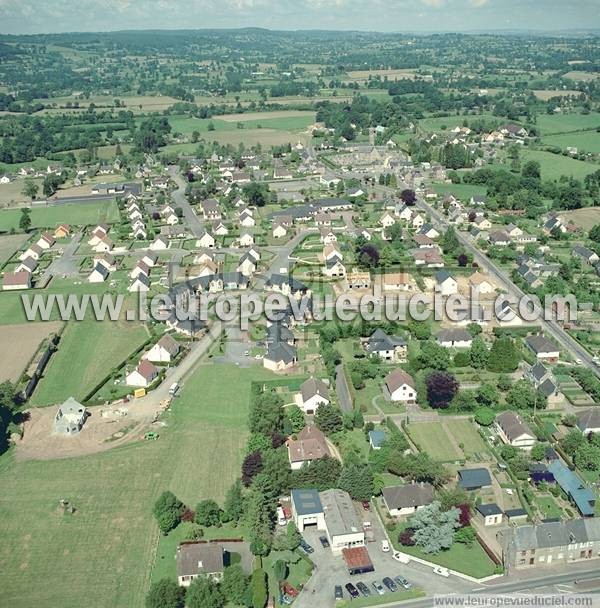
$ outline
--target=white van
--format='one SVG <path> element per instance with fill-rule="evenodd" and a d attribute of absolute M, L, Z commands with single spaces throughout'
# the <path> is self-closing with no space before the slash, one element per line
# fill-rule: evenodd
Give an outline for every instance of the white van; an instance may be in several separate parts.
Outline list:
<path fill-rule="evenodd" d="M 174 396 L 175 396 L 179 389 L 180 388 L 178 383 L 176 382 L 172 384 L 169 389 L 169 395 Z"/>
<path fill-rule="evenodd" d="M 277 507 L 277 513 L 278 525 L 282 526 L 286 526 L 287 522 L 283 508 L 280 506 Z"/>

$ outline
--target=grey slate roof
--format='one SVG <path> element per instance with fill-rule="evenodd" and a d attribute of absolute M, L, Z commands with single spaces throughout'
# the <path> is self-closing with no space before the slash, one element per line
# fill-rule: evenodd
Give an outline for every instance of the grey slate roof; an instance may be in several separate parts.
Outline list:
<path fill-rule="evenodd" d="M 291 495 L 297 515 L 310 515 L 324 512 L 320 499 L 318 490 L 314 489 L 291 489 Z"/>
<path fill-rule="evenodd" d="M 551 352 L 555 352 L 559 350 L 559 348 L 544 336 L 539 334 L 537 335 L 528 336 L 525 340 L 526 343 L 529 347 L 534 353 L 539 354 Z"/>
<path fill-rule="evenodd" d="M 425 483 L 415 483 L 402 486 L 395 486 L 383 488 L 382 492 L 386 503 L 389 509 L 398 509 L 423 506 L 428 505 L 433 501 L 434 493 L 434 489 L 432 485 Z"/>
<path fill-rule="evenodd" d="M 370 352 L 376 352 L 392 350 L 399 346 L 403 346 L 407 344 L 403 337 L 390 336 L 381 329 L 379 327 L 369 338 L 366 345 L 366 349 Z"/>
<path fill-rule="evenodd" d="M 459 478 L 458 485 L 466 489 L 472 489 L 490 486 L 491 484 L 491 479 L 489 471 L 484 468 L 475 468 L 471 469 L 463 469 L 458 471 Z"/>
<path fill-rule="evenodd" d="M 485 517 L 493 515 L 498 515 L 503 513 L 502 509 L 495 503 L 491 503 L 489 504 L 481 504 L 476 507 L 476 509 L 481 515 Z"/>

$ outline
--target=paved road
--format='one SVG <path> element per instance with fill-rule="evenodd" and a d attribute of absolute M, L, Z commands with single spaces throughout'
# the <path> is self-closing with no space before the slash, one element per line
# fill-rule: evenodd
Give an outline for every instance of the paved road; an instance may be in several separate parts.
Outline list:
<path fill-rule="evenodd" d="M 345 411 L 352 411 L 353 409 L 351 395 L 343 365 L 339 364 L 336 368 L 336 391 L 340 408 Z"/>
<path fill-rule="evenodd" d="M 79 272 L 80 256 L 75 255 L 80 243 L 83 233 L 79 232 L 74 234 L 70 242 L 65 246 L 61 255 L 51 262 L 43 274 L 41 281 L 44 282 L 47 276 L 58 276 L 79 277 Z"/>
<path fill-rule="evenodd" d="M 185 180 L 181 175 L 177 166 L 169 166 L 169 173 L 172 180 L 177 184 L 178 188 L 171 195 L 176 207 L 181 207 L 187 226 L 195 237 L 200 237 L 205 231 L 203 223 L 198 217 L 189 203 L 185 194 L 187 184 Z"/>
<path fill-rule="evenodd" d="M 527 295 L 518 286 L 514 284 L 507 272 L 499 268 L 484 254 L 478 249 L 469 236 L 457 231 L 457 236 L 462 245 L 473 254 L 474 260 L 507 289 L 508 293 L 519 299 Z M 547 321 L 540 317 L 540 324 L 547 334 L 551 335 L 562 348 L 571 353 L 575 359 L 581 359 L 596 375 L 600 377 L 600 370 L 595 364 L 591 355 L 577 342 L 570 336 L 554 321 Z M 445 217 L 420 198 L 416 204 L 424 211 L 429 214 L 436 224 L 446 229 L 450 226 Z"/>

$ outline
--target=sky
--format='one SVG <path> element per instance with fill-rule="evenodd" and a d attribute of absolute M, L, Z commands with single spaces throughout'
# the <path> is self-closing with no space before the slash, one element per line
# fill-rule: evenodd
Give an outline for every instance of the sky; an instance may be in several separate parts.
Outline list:
<path fill-rule="evenodd" d="M 600 28 L 600 0 L 0 0 L 0 32 L 9 34 L 136 29 L 187 29 L 260 27 L 282 30 L 311 29 L 388 31 L 403 32 L 497 30 L 559 30 Z"/>

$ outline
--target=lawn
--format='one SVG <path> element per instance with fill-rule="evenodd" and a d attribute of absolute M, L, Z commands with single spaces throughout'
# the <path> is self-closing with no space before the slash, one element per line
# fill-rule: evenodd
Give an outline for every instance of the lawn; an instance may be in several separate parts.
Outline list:
<path fill-rule="evenodd" d="M 42 379 L 32 397 L 31 404 L 37 406 L 44 406 L 61 402 L 71 396 L 81 400 L 117 365 L 126 359 L 148 339 L 149 335 L 144 324 L 126 321 L 119 322 L 87 320 L 82 322 L 70 321 L 63 333 L 58 350 L 52 357 Z"/>
<path fill-rule="evenodd" d="M 522 162 L 531 160 L 539 162 L 541 167 L 542 179 L 558 179 L 561 175 L 571 176 L 577 179 L 582 179 L 587 175 L 600 169 L 599 165 L 573 159 L 569 157 L 554 154 L 550 152 L 535 150 L 524 149 L 521 154 Z"/>
<path fill-rule="evenodd" d="M 167 426 L 161 430 L 159 441 L 132 443 L 97 455 L 56 461 L 17 461 L 12 451 L 0 457 L 0 483 L 2 490 L 0 533 L 4 541 L 0 554 L 4 603 L 14 608 L 47 608 L 59 606 L 63 608 L 124 608 L 141 607 L 149 585 L 158 539 L 158 531 L 151 514 L 152 504 L 163 490 L 172 489 L 185 503 L 193 505 L 208 496 L 222 502 L 227 489 L 238 475 L 245 441 L 251 381 L 275 377 L 267 371 L 225 366 L 203 365 L 189 378 L 165 419 Z M 68 498 L 76 508 L 75 515 L 63 515 L 57 508 L 59 498 Z M 57 584 L 68 571 L 69 584 Z M 94 594 L 89 593 L 91 577 L 94 583 Z"/>
<path fill-rule="evenodd" d="M 463 450 L 466 456 L 480 454 L 487 451 L 485 443 L 475 427 L 469 420 L 461 419 L 456 420 L 448 420 L 443 423 L 447 430 L 454 438 L 457 443 L 463 445 Z"/>
<path fill-rule="evenodd" d="M 409 435 L 421 450 L 427 453 L 435 460 L 442 462 L 454 461 L 462 459 L 463 455 L 451 441 L 442 423 L 436 422 L 425 422 L 421 423 L 415 423 L 408 426 Z"/>
<path fill-rule="evenodd" d="M 472 196 L 479 195 L 486 195 L 487 189 L 485 186 L 466 184 L 433 184 L 433 188 L 438 195 L 444 195 L 448 193 L 452 194 L 460 200 L 464 202 L 468 202 Z"/>
<path fill-rule="evenodd" d="M 554 518 L 561 518 L 563 514 L 562 510 L 556 503 L 553 497 L 549 495 L 545 496 L 540 496 L 536 497 L 535 502 L 541 512 L 543 519 Z"/>
<path fill-rule="evenodd" d="M 89 225 L 102 222 L 109 223 L 116 223 L 119 219 L 119 212 L 114 198 L 103 201 L 97 201 L 86 203 L 69 203 L 53 205 L 46 207 L 39 207 L 31 209 L 31 216 L 32 228 L 52 228 L 61 223 L 67 223 L 78 226 Z M 18 229 L 21 216 L 21 209 L 8 209 L 0 211 L 0 231 L 9 231 L 13 229 Z"/>

